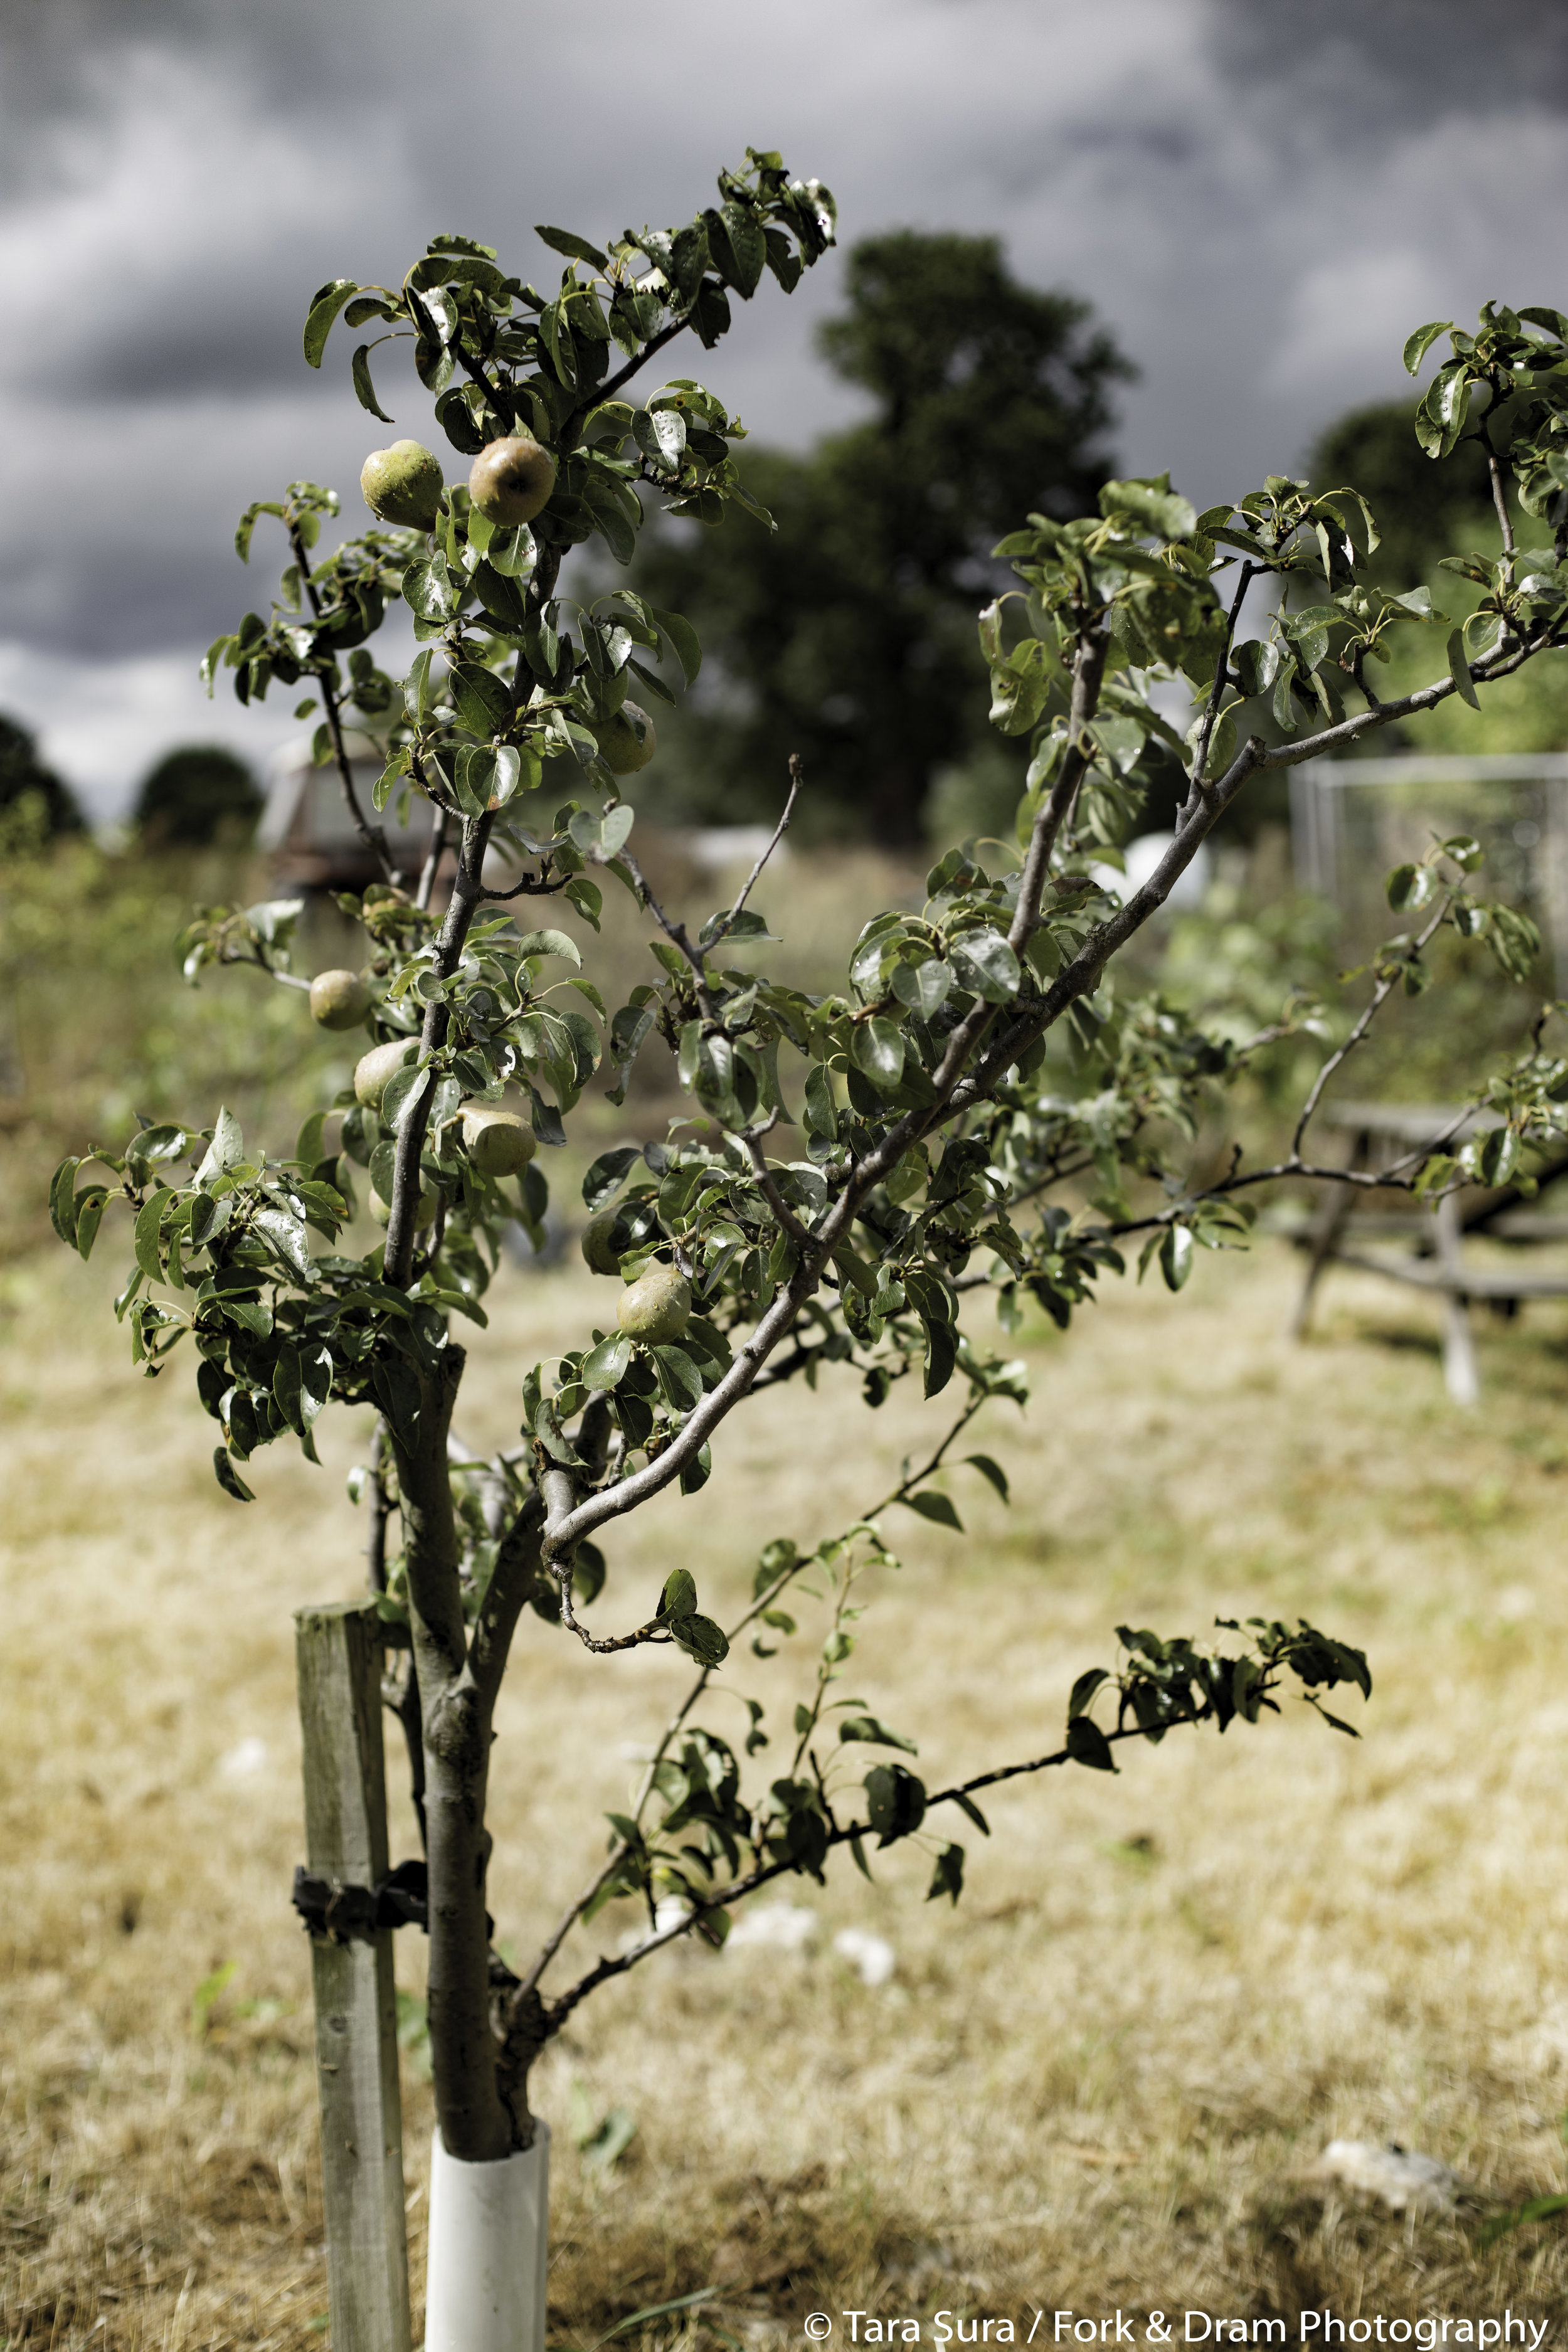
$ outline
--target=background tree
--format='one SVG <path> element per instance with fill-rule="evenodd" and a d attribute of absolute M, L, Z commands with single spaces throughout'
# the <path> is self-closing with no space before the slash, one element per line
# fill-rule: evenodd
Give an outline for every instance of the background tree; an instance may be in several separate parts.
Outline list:
<path fill-rule="evenodd" d="M 0 714 L 0 811 L 16 810 L 26 795 L 34 798 L 41 828 L 46 836 L 81 832 L 85 821 L 68 784 L 38 761 L 35 736 L 17 722 Z"/>
<path fill-rule="evenodd" d="M 1307 1139 L 1321 1095 L 1446 926 L 1522 977 L 1536 942 L 1529 922 L 1471 888 L 1477 845 L 1456 836 L 1391 877 L 1409 928 L 1379 951 L 1360 1019 L 1319 1072 L 1280 1157 L 1206 1182 L 1192 1146 L 1215 1084 L 1311 1018 L 1300 1003 L 1241 1045 L 1117 987 L 1111 969 L 1248 782 L 1491 683 L 1568 638 L 1568 319 L 1489 309 L 1438 371 L 1419 429 L 1445 455 L 1472 425 L 1497 484 L 1511 469 L 1541 542 L 1500 556 L 1431 683 L 1384 700 L 1366 677 L 1390 627 L 1434 608 L 1368 580 L 1373 525 L 1355 491 L 1312 494 L 1284 477 L 1199 515 L 1162 479 L 1102 482 L 1093 515 L 1062 522 L 1037 510 L 994 550 L 1020 582 L 979 616 L 995 724 L 1028 760 L 1016 857 L 949 853 L 928 875 L 926 901 L 870 917 L 839 992 L 810 995 L 771 976 L 757 869 L 694 936 L 659 905 L 631 847 L 637 808 L 622 789 L 657 749 L 631 681 L 656 697 L 701 660 L 689 621 L 623 586 L 580 604 L 560 586 L 565 553 L 595 535 L 626 562 L 647 499 L 712 519 L 746 499 L 721 404 L 686 376 L 623 400 L 638 370 L 689 330 L 710 346 L 769 267 L 787 290 L 832 240 L 832 199 L 753 152 L 694 222 L 596 245 L 571 231 L 539 231 L 569 267 L 548 299 L 468 238 L 439 236 L 395 289 L 332 280 L 310 306 L 304 348 L 316 364 L 337 316 L 406 339 L 450 442 L 476 460 L 465 489 L 412 441 L 371 455 L 362 479 L 384 526 L 321 550 L 336 496 L 303 482 L 242 519 L 241 555 L 264 516 L 288 542 L 277 598 L 208 650 L 244 701 L 298 685 L 385 879 L 345 905 L 363 928 L 364 964 L 307 983 L 317 1020 L 365 1041 L 352 1086 L 309 1118 L 286 1160 L 248 1143 L 228 1110 L 201 1129 L 164 1123 L 58 1169 L 50 1204 L 61 1237 L 86 1255 L 110 1205 L 131 1215 L 135 1264 L 115 1307 L 149 1372 L 190 1339 L 221 1487 L 248 1503 L 243 1466 L 278 1437 L 302 1444 L 331 1399 L 376 1413 L 376 1445 L 354 1485 L 370 1510 L 372 1582 L 412 1669 L 401 1697 L 427 1848 L 428 2027 L 442 2166 L 506 2165 L 534 2142 L 529 2069 L 590 1994 L 681 1934 L 724 1937 L 732 1906 L 775 1881 L 913 1840 L 931 1859 L 931 1897 L 959 1897 L 965 1863 L 953 1819 L 990 1834 L 979 1799 L 991 1785 L 1069 1764 L 1114 1770 L 1116 1743 L 1258 1718 L 1291 1684 L 1315 1706 L 1341 1683 L 1369 1688 L 1364 1659 L 1309 1626 L 1254 1618 L 1206 1642 L 1122 1626 L 1119 1661 L 1078 1678 L 1058 1745 L 931 1790 L 908 1762 L 914 1741 L 843 1689 L 895 1505 L 962 1529 L 939 1474 L 979 1413 L 1023 1387 L 960 1308 L 988 1295 L 1006 1332 L 1026 1289 L 1064 1328 L 1132 1236 L 1175 1289 L 1200 1248 L 1245 1235 L 1249 1187 L 1316 1177 L 1421 1192 L 1511 1179 L 1558 1119 L 1568 1067 L 1542 1039 L 1488 1093 L 1501 1117 L 1471 1142 L 1373 1173 L 1317 1166 Z M 502 1958 L 487 1909 L 487 1790 L 498 1690 L 528 1611 L 527 1639 L 574 1639 L 600 1660 L 660 1643 L 691 1660 L 691 1685 L 581 1892 L 525 1966 Z M 665 1491 L 700 1492 L 732 1414 L 777 1411 L 792 1380 L 850 1384 L 872 1410 L 906 1379 L 954 1405 L 934 1450 L 807 1549 L 782 1530 L 761 1546 L 750 1606 L 727 1628 L 704 1613 L 692 1568 L 623 1601 L 597 1538 Z M 664 1046 L 690 1107 L 665 1133 L 601 1149 L 582 1179 L 588 1262 L 618 1287 L 571 1348 L 520 1370 L 521 1444 L 476 1462 L 456 1421 L 466 1361 L 452 1318 L 479 1319 L 507 1221 L 539 1230 L 548 1195 L 538 1150 L 603 1129 L 579 1106 L 596 1072 L 618 1108 L 638 1052 Z M 596 930 L 605 877 L 653 927 L 651 975 L 612 1013 L 569 930 L 519 926 L 519 901 Z M 241 963 L 291 988 L 289 902 L 202 912 L 184 939 L 186 974 Z M 1093 877 L 1174 751 L 1188 788 L 1161 865 L 1119 906 Z M 799 1664 L 794 1707 L 745 1696 L 741 1741 L 701 1719 L 733 1642 Z M 378 821 L 395 794 L 429 800 L 437 836 L 418 877 L 399 875 Z M 343 730 L 351 705 L 384 740 L 371 812 L 359 803 Z M 638 1906 L 647 1933 L 595 1958 L 574 1937 L 616 1900 Z M 366 649 L 398 597 L 421 648 L 397 680 Z M 1246 639 L 1238 623 L 1258 578 L 1313 591 Z M 1237 712 L 1266 688 L 1287 741 L 1237 740 Z M 1202 705 L 1184 748 L 1158 706 L 1179 679 Z M 363 1181 L 385 1240 L 341 1248 Z M 542 796 L 546 761 L 574 763 L 576 797 Z M 351 362 L 360 401 L 381 415 L 363 344 Z M 449 900 L 434 903 L 443 841 L 456 860 Z M 976 1453 L 964 1465 L 1005 1494 L 1002 1465 Z M 584 1622 L 604 1592 L 618 1630 Z M 1442 329 L 1406 346 L 1414 369 Z"/>
<path fill-rule="evenodd" d="M 249 764 L 223 744 L 181 746 L 165 754 L 149 772 L 140 788 L 134 814 L 146 845 L 207 845 L 219 839 L 237 843 L 248 838 L 264 804 L 264 795 Z"/>
<path fill-rule="evenodd" d="M 772 536 L 749 528 L 713 542 L 688 526 L 644 543 L 636 575 L 651 598 L 689 612 L 721 682 L 708 704 L 682 719 L 689 811 L 717 822 L 756 816 L 765 805 L 759 781 L 775 771 L 781 743 L 801 751 L 808 781 L 805 808 L 813 825 L 902 846 L 920 842 L 932 775 L 984 741 L 973 610 L 999 583 L 990 549 L 1006 528 L 1031 509 L 1061 519 L 1088 512 L 1110 467 L 1104 450 L 1113 383 L 1133 373 L 1081 299 L 1023 286 L 1008 268 L 998 239 L 904 230 L 861 241 L 847 257 L 845 310 L 819 329 L 819 347 L 837 375 L 869 397 L 870 415 L 802 457 L 747 447 L 741 476 L 778 525 Z"/>

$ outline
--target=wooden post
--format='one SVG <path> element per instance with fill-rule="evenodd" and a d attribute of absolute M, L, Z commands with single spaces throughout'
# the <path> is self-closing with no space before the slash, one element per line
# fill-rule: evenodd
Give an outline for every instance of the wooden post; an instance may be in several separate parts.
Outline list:
<path fill-rule="evenodd" d="M 392 1933 L 381 1928 L 373 1938 L 311 1937 L 331 2342 L 335 2352 L 410 2352 L 410 2326 Z M 296 1617 L 308 1860 L 310 1872 L 345 1885 L 373 1886 L 388 1874 L 381 1692 L 381 1626 L 374 1604 L 362 1601 L 303 1610 Z"/>

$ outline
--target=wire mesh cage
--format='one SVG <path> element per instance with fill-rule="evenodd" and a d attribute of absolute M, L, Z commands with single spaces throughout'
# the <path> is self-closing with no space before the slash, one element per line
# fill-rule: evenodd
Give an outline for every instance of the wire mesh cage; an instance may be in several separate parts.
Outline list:
<path fill-rule="evenodd" d="M 1392 921 L 1384 891 L 1386 876 L 1395 865 L 1421 858 L 1434 841 L 1464 833 L 1479 841 L 1487 856 L 1480 884 L 1487 893 L 1517 906 L 1539 925 L 1558 992 L 1568 991 L 1568 754 L 1437 756 L 1415 753 L 1358 760 L 1307 762 L 1290 772 L 1293 858 L 1298 886 L 1326 897 L 1342 914 L 1346 943 L 1360 948 L 1386 934 Z"/>

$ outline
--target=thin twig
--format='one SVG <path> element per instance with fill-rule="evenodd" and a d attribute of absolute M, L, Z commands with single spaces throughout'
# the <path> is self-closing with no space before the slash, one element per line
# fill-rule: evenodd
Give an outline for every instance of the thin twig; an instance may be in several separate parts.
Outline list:
<path fill-rule="evenodd" d="M 422 911 L 429 908 L 440 862 L 447 845 L 449 813 L 445 806 L 437 804 L 429 847 L 420 877 L 416 896 L 416 904 Z"/>
<path fill-rule="evenodd" d="M 1291 1160 L 1299 1159 L 1304 1137 L 1330 1080 L 1365 1035 L 1402 975 L 1396 967 L 1379 978 L 1368 1003 L 1342 1045 L 1323 1063 L 1310 1091 L 1296 1125 L 1290 1149 Z M 1447 919 L 1452 901 L 1452 891 L 1445 892 L 1434 915 L 1414 943 L 1413 954 L 1418 955 L 1430 942 Z"/>
<path fill-rule="evenodd" d="M 1201 798 L 1205 791 L 1205 781 L 1210 746 L 1225 690 L 1229 683 L 1229 658 L 1241 608 L 1253 578 L 1267 568 L 1244 562 L 1236 593 L 1227 614 L 1222 644 L 1217 656 L 1214 680 L 1203 719 L 1190 778 L 1189 806 L 1194 794 Z"/>
<path fill-rule="evenodd" d="M 787 831 L 803 782 L 803 766 L 799 754 L 790 754 L 788 771 L 791 781 L 785 805 L 771 838 L 754 863 L 733 904 L 709 943 L 710 953 L 727 935 L 744 908 L 751 891 Z"/>
<path fill-rule="evenodd" d="M 355 787 L 344 739 L 338 697 L 335 657 L 328 656 L 330 667 L 313 672 L 320 688 L 335 764 L 351 818 L 364 845 L 377 860 L 387 881 L 400 886 L 401 875 L 388 845 L 383 826 L 367 822 Z M 286 527 L 313 616 L 319 620 L 323 610 L 309 562 L 308 551 L 298 520 L 290 520 Z"/>
<path fill-rule="evenodd" d="M 574 1925 L 631 1849 L 628 1840 L 617 1841 L 605 1864 L 557 1922 L 524 1980 L 527 1990 L 535 1987 Z M 974 1394 L 921 1467 L 907 1473 L 894 1490 L 858 1517 L 868 1521 L 902 1500 L 940 1466 L 947 1452 L 987 1400 L 984 1393 Z M 703 1666 L 671 1719 L 647 1764 L 631 1812 L 638 1826 L 661 1759 L 709 1685 L 714 1669 Z M 808 1553 L 793 1560 L 754 1598 L 743 1614 L 725 1633 L 731 1646 L 776 1600 L 788 1584 L 817 1557 Z"/>
<path fill-rule="evenodd" d="M 549 2005 L 546 2032 L 553 2037 L 584 1999 L 605 1981 L 626 1973 L 662 1948 L 700 1926 L 703 1919 L 728 1907 L 781 1875 L 799 1873 L 799 1861 L 789 1857 L 762 1867 L 727 1886 L 674 1923 L 614 1958 L 603 1958 L 558 2000 Z M 1074 1760 L 1066 1748 L 1040 1758 L 985 1772 L 926 1798 L 927 1814 L 936 1806 L 972 1797 L 975 1791 Z M 862 1821 L 826 1829 L 823 1845 L 828 1850 L 868 1834 L 868 1825 Z M 1152 1736 L 1140 1726 L 1134 1725 L 1104 1735 L 1109 1744 Z M 1194 1709 L 1165 1719 L 1158 1727 L 1161 1732 L 1206 1719 Z"/>

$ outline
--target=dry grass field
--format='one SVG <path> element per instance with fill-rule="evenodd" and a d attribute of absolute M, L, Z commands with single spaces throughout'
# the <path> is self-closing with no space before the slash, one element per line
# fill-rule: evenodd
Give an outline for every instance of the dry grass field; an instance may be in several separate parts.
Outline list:
<path fill-rule="evenodd" d="M 1054 1745 L 1073 1675 L 1111 1654 L 1117 1621 L 1199 1632 L 1219 1612 L 1303 1613 L 1371 1651 L 1377 1685 L 1356 1745 L 1291 1706 L 1283 1719 L 1122 1753 L 1119 1777 L 1058 1771 L 996 1801 L 958 1913 L 921 1902 L 930 1864 L 900 1849 L 868 1887 L 848 1864 L 785 1891 L 819 1915 L 808 1949 L 666 1954 L 584 2010 L 534 2078 L 557 2142 L 552 2338 L 585 2346 L 621 2314 L 714 2282 L 728 2342 L 796 2341 L 805 2310 L 1293 2314 L 1308 2304 L 1391 2316 L 1568 2308 L 1568 2238 L 1552 2222 L 1474 2250 L 1487 2211 L 1565 2185 L 1559 2118 L 1568 2104 L 1568 1599 L 1560 1564 L 1568 1449 L 1568 1326 L 1553 1309 L 1482 1331 L 1483 1408 L 1461 1417 L 1443 1397 L 1433 1309 L 1342 1274 L 1308 1349 L 1279 1339 L 1296 1266 L 1268 1244 L 1248 1260 L 1207 1261 L 1182 1297 L 1121 1286 L 1067 1339 L 1026 1333 L 1037 1388 L 1026 1419 L 994 1405 L 975 1435 L 1016 1472 L 1015 1508 L 957 1472 L 964 1539 L 899 1513 L 902 1570 L 885 1579 L 851 1687 L 921 1741 L 921 1771 L 942 1774 Z M 160 2352 L 322 2344 L 325 2304 L 305 1944 L 287 1905 L 300 1840 L 289 1612 L 356 1589 L 359 1528 L 342 1481 L 364 1433 L 339 1417 L 315 1471 L 279 1451 L 258 1464 L 256 1507 L 226 1503 L 210 1479 L 210 1429 L 179 1376 L 141 1381 L 106 1311 L 119 1250 L 102 1265 L 30 1258 L 4 1276 L 0 1694 L 0 2346 Z M 531 1619 L 521 1641 L 495 1762 L 498 1935 L 523 1951 L 583 1878 L 677 1677 L 668 1653 L 595 1663 Z M 629 1617 L 678 1559 L 732 1602 L 767 1537 L 816 1540 L 875 1495 L 942 1412 L 900 1397 L 871 1417 L 826 1382 L 768 1427 L 753 1413 L 700 1498 L 667 1500 L 616 1542 L 599 1619 Z M 472 1442 L 508 1434 L 520 1366 L 585 1319 L 590 1279 L 574 1267 L 508 1277 L 476 1350 Z M 1333 2136 L 1401 2140 L 1449 2163 L 1474 2192 L 1452 2218 L 1398 2219 L 1325 2192 L 1304 2176 Z M 414 2063 L 405 2084 L 411 2236 L 418 2293 L 430 2099 Z M 832 1948 L 849 1924 L 886 1935 L 899 1953 L 892 1982 L 868 1990 Z M 812 1648 L 806 1629 L 769 1665 L 739 1662 L 721 1681 L 780 1700 Z M 580 2159 L 575 2139 L 615 2105 L 636 2116 L 636 2137 L 607 2173 Z M 399 1978 L 418 1995 L 419 1939 L 403 1934 Z M 621 1932 L 613 1913 L 578 1942 L 587 1953 Z M 734 1699 L 713 1701 L 716 1729 L 743 1723 Z"/>

